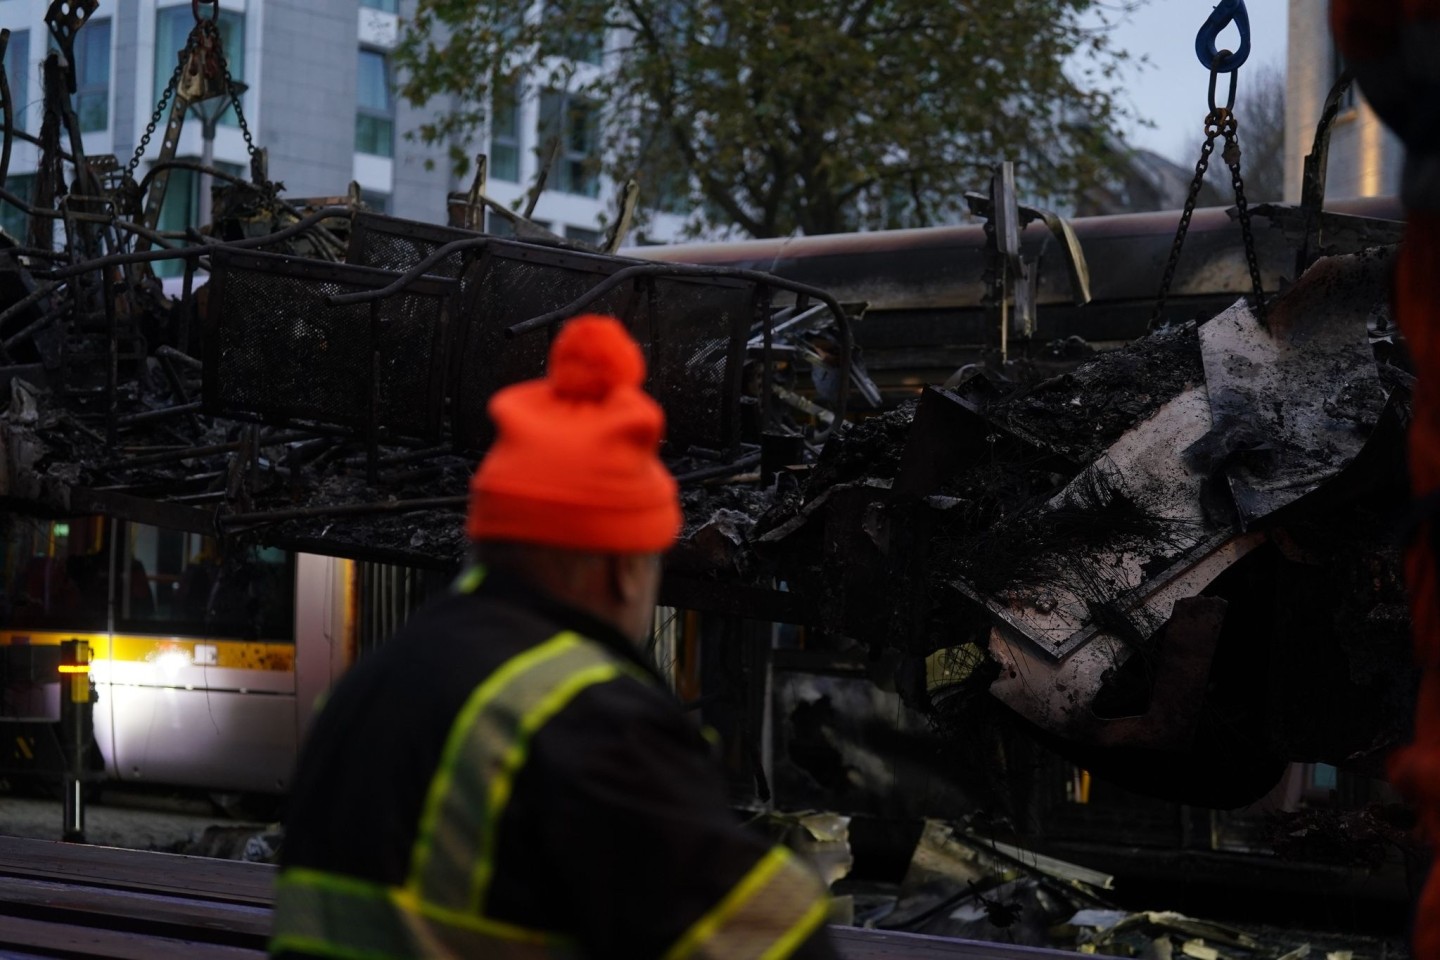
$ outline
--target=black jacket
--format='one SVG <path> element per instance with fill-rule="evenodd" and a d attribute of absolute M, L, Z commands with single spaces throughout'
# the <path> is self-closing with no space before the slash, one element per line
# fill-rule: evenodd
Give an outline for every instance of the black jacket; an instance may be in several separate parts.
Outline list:
<path fill-rule="evenodd" d="M 413 909 L 446 923 L 465 919 L 431 905 L 438 881 L 416 885 L 422 824 L 484 807 L 480 857 L 469 855 L 471 828 L 434 827 L 429 843 L 441 858 L 458 845 L 466 851 L 452 877 L 477 882 L 479 904 L 459 899 L 504 936 L 543 932 L 553 954 L 629 958 L 755 954 L 778 944 L 796 957 L 832 957 L 822 924 L 826 901 L 820 883 L 784 853 L 740 827 L 725 803 L 725 784 L 706 743 L 669 691 L 626 639 L 606 624 L 548 599 L 512 577 L 491 573 L 476 591 L 444 597 L 418 612 L 390 643 L 357 664 L 330 695 L 303 750 L 287 818 L 274 950 L 285 956 L 340 955 L 334 944 L 403 937 L 390 928 L 413 926 Z M 557 637 L 577 664 L 534 683 L 523 708 L 507 707 L 502 689 L 518 665 L 558 650 Z M 490 742 L 495 769 L 478 775 L 465 795 L 463 767 L 475 763 L 474 742 Z M 348 917 L 373 916 L 396 909 L 404 918 L 360 936 Z M 489 723 L 490 739 L 461 744 L 464 728 Z M 450 940 L 455 956 L 482 949 L 468 941 Z M 422 939 L 390 950 L 438 951 Z M 350 901 L 348 891 L 375 898 Z"/>

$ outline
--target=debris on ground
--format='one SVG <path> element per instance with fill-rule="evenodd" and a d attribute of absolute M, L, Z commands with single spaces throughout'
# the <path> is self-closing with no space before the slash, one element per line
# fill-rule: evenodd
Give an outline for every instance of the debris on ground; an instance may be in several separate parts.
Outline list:
<path fill-rule="evenodd" d="M 1094 870 L 987 838 L 968 823 L 927 820 L 902 884 L 888 899 L 871 886 L 857 897 L 857 921 L 864 926 L 946 937 L 1071 950 L 1084 954 L 1164 960 L 1297 960 L 1348 957 L 1352 960 L 1378 960 L 1403 954 L 1393 942 L 1319 932 L 1311 933 L 1213 921 L 1164 910 L 1126 910 L 1114 903 L 1114 878 Z"/>

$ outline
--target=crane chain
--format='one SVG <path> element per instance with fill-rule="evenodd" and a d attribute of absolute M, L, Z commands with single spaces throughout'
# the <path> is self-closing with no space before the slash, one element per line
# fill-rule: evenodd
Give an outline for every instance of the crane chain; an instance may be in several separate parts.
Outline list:
<path fill-rule="evenodd" d="M 215 18 L 203 18 L 196 13 L 196 26 L 189 35 L 186 45 L 180 52 L 177 64 L 166 86 L 126 169 L 127 174 L 133 176 L 172 97 L 176 94 L 183 69 L 188 57 L 200 46 L 202 37 L 208 38 L 214 51 L 223 80 L 225 93 L 235 111 L 238 124 L 249 156 L 253 159 L 258 152 L 241 103 L 241 97 L 234 92 L 234 81 L 224 54 L 223 41 Z"/>
<path fill-rule="evenodd" d="M 1172 245 L 1167 261 L 1161 284 L 1148 327 L 1153 330 L 1159 326 L 1188 231 L 1214 148 L 1216 139 L 1220 135 L 1219 110 L 1215 110 L 1208 115 L 1205 122 L 1205 139 Z"/>
<path fill-rule="evenodd" d="M 224 53 L 223 44 L 220 40 L 218 29 L 212 21 L 209 25 L 209 29 L 214 31 L 216 42 L 214 47 L 222 76 L 226 93 L 236 114 L 237 122 L 249 156 L 253 159 L 259 153 L 244 113 L 241 97 L 234 91 L 234 80 L 230 72 Z"/>
<path fill-rule="evenodd" d="M 1252 223 L 1241 168 L 1241 150 L 1238 139 L 1238 122 L 1234 114 L 1235 85 L 1233 72 L 1226 106 L 1217 106 L 1215 84 L 1218 70 L 1212 70 L 1210 93 L 1211 110 L 1206 116 L 1204 125 L 1205 139 L 1166 265 L 1149 324 L 1151 330 L 1157 329 L 1163 321 L 1164 310 L 1178 265 L 1183 246 L 1217 139 L 1224 139 L 1222 157 L 1230 173 L 1243 240 L 1244 253 L 1251 283 L 1256 317 L 1264 325 L 1266 314 L 1262 275 L 1255 246 Z"/>
<path fill-rule="evenodd" d="M 177 64 L 134 152 L 126 167 L 126 175 L 132 178 L 171 99 L 177 89 L 185 58 L 192 46 L 188 43 Z"/>
<path fill-rule="evenodd" d="M 1232 112 L 1227 118 L 1222 130 L 1225 141 L 1225 147 L 1222 156 L 1231 173 L 1232 185 L 1237 203 L 1237 216 L 1241 226 L 1246 259 L 1253 290 L 1256 315 L 1263 325 L 1265 321 L 1265 304 L 1262 278 L 1255 247 L 1252 225 L 1241 168 L 1241 151 L 1238 139 L 1238 122 Z"/>

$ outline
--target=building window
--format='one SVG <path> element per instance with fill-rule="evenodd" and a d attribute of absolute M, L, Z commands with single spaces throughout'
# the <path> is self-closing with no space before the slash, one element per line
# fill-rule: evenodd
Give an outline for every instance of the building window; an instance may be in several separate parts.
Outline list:
<path fill-rule="evenodd" d="M 154 101 L 158 101 L 175 70 L 195 21 L 189 4 L 160 9 L 157 14 Z M 218 22 L 226 65 L 232 79 L 236 81 L 244 81 L 244 14 L 221 9 Z M 233 107 L 227 109 L 217 122 L 227 126 L 239 126 Z"/>
<path fill-rule="evenodd" d="M 362 48 L 359 52 L 355 149 L 360 153 L 386 157 L 393 156 L 394 134 L 394 105 L 388 57 L 381 52 Z"/>
<path fill-rule="evenodd" d="M 77 88 L 74 104 L 82 132 L 104 131 L 109 125 L 110 74 L 111 66 L 111 20 L 106 18 L 91 21 L 76 34 L 74 47 Z"/>
<path fill-rule="evenodd" d="M 0 201 L 0 227 L 13 238 L 19 241 L 23 244 L 27 242 L 29 220 L 27 214 L 19 208 L 6 201 Z M 10 175 L 7 179 L 5 186 L 8 192 L 28 201 L 32 199 L 35 175 Z"/>
<path fill-rule="evenodd" d="M 568 225 L 565 229 L 565 238 L 598 248 L 602 242 L 603 236 L 601 232 L 597 230 Z"/>
<path fill-rule="evenodd" d="M 398 0 L 361 0 L 361 5 L 369 8 L 378 10 L 389 13 L 398 13 Z"/>
<path fill-rule="evenodd" d="M 388 214 L 390 205 L 390 195 L 383 193 L 362 189 L 360 195 L 361 203 L 369 210 L 375 213 Z"/>
<path fill-rule="evenodd" d="M 564 58 L 574 61 L 597 65 L 602 63 L 604 44 L 603 34 L 584 32 L 570 32 L 563 37 L 559 55 Z"/>
<path fill-rule="evenodd" d="M 1330 764 L 1316 763 L 1310 765 L 1310 778 L 1309 789 L 1327 795 L 1332 791 L 1336 790 L 1338 786 L 1338 769 Z"/>
<path fill-rule="evenodd" d="M 201 175 L 194 170 L 177 168 L 171 170 L 158 222 L 158 229 L 163 232 L 179 233 L 191 228 L 199 227 L 200 195 Z M 183 262 L 178 260 L 162 260 L 152 264 L 155 273 L 160 277 L 180 276 L 183 272 Z M 215 169 L 238 176 L 243 176 L 246 172 L 240 165 L 216 160 Z M 215 179 L 212 186 L 219 187 L 227 186 L 226 181 Z M 198 163 L 199 157 L 183 158 Z"/>
<path fill-rule="evenodd" d="M 15 126 L 22 130 L 26 129 L 27 107 L 29 99 L 30 58 L 29 49 L 29 30 L 20 30 L 12 33 L 6 51 L 3 64 L 10 87 L 14 113 Z"/>
<path fill-rule="evenodd" d="M 502 237 L 514 237 L 515 229 L 512 223 L 504 217 L 488 209 L 485 214 L 485 232 L 493 236 Z"/>
<path fill-rule="evenodd" d="M 542 151 L 542 162 L 549 154 L 557 138 L 560 144 L 547 183 L 560 192 L 596 197 L 599 191 L 599 119 L 596 104 L 563 92 L 549 91 L 541 95 L 538 150 Z"/>
<path fill-rule="evenodd" d="M 565 24 L 557 37 L 550 33 L 554 46 L 550 51 L 556 56 L 573 61 L 597 65 L 602 63 L 604 48 L 604 31 L 584 29 L 575 24 Z M 542 14 L 546 20 L 564 20 L 564 14 L 557 12 L 547 3 Z"/>
<path fill-rule="evenodd" d="M 510 182 L 520 182 L 520 115 L 518 90 L 495 96 L 491 121 L 491 141 L 489 159 L 489 177 Z"/>

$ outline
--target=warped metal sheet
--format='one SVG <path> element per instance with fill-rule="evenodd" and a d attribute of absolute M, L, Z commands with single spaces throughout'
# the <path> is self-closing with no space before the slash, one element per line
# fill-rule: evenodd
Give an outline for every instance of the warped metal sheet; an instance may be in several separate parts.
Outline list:
<path fill-rule="evenodd" d="M 1231 539 L 1232 526 L 1208 516 L 1201 498 L 1202 477 L 1185 464 L 1175 453 L 1198 440 L 1210 426 L 1205 387 L 1197 385 L 1176 397 L 1120 439 L 1039 511 L 1035 529 L 1044 530 L 1048 546 L 1028 564 L 1025 582 L 994 596 L 982 596 L 960 582 L 955 586 L 985 606 L 996 620 L 1027 639 L 1051 658 L 1062 658 L 1097 636 L 1123 628 L 1130 640 L 1147 638 L 1169 618 L 1176 600 L 1194 593 L 1221 571 L 1211 561 Z M 1092 530 L 1083 544 L 1076 541 L 1075 531 L 1083 526 Z"/>
<path fill-rule="evenodd" d="M 1388 325 L 1388 296 L 1393 258 L 1390 254 L 1369 252 L 1320 260 L 1269 310 L 1268 326 L 1262 325 L 1244 300 L 1200 327 L 1200 339 L 1213 427 L 1185 456 L 1200 472 L 1223 479 L 1245 529 L 1314 490 L 1352 461 L 1363 448 L 1385 405 L 1387 394 L 1379 378 L 1367 328 Z"/>

